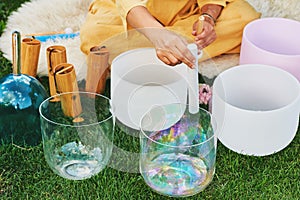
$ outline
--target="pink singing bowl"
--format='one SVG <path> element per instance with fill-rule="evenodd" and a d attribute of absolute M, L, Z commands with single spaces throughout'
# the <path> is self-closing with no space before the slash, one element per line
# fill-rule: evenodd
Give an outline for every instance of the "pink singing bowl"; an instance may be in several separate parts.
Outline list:
<path fill-rule="evenodd" d="M 285 18 L 262 18 L 253 21 L 246 25 L 244 29 L 241 48 L 240 59 L 240 64 L 263 64 L 270 65 L 281 68 L 284 70 L 289 72 L 293 75 L 300 81 L 300 22 L 293 20 Z"/>

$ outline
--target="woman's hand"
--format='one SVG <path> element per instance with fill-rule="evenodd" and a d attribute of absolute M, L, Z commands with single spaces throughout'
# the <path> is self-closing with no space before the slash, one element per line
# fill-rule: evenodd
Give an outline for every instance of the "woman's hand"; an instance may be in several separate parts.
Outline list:
<path fill-rule="evenodd" d="M 194 68 L 195 58 L 192 54 L 187 47 L 187 42 L 183 38 L 176 34 L 168 30 L 161 25 L 148 11 L 145 7 L 141 6 L 136 6 L 129 11 L 127 17 L 127 22 L 134 28 L 143 34 L 149 39 L 156 49 L 156 53 L 159 59 L 165 63 L 165 64 L 173 66 L 180 63 L 184 63 L 188 66 Z"/>
<path fill-rule="evenodd" d="M 197 44 L 198 48 L 199 51 L 204 48 L 206 47 L 216 40 L 217 36 L 215 31 L 214 28 L 215 25 L 213 20 L 211 18 L 207 17 L 204 16 L 204 20 L 202 21 L 198 20 L 193 24 L 193 28 L 192 35 L 196 36 L 195 37 L 195 43 Z M 203 22 L 202 27 L 203 27 L 202 30 L 199 31 L 198 29 L 199 23 Z"/>
<path fill-rule="evenodd" d="M 173 66 L 181 63 L 185 63 L 188 67 L 193 68 L 195 63 L 195 58 L 188 48 L 187 47 L 188 44 L 185 39 L 175 33 L 168 30 L 164 28 L 151 28 L 146 30 L 146 29 L 142 31 L 145 35 L 153 44 L 156 50 L 156 53 L 159 59 L 165 63 L 165 64 Z"/>
<path fill-rule="evenodd" d="M 197 44 L 198 48 L 199 51 L 204 48 L 206 47 L 215 41 L 217 37 L 214 27 L 217 19 L 221 13 L 223 7 L 219 5 L 213 4 L 205 4 L 201 9 L 200 13 L 203 13 L 199 16 L 204 18 L 202 21 L 202 30 L 198 31 L 197 32 L 200 21 L 198 20 L 193 24 L 192 33 L 195 37 L 195 43 Z"/>

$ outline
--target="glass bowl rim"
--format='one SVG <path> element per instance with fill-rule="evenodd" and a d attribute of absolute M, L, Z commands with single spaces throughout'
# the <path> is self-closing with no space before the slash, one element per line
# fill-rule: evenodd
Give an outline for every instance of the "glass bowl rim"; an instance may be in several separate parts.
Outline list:
<path fill-rule="evenodd" d="M 199 106 L 196 107 L 198 107 L 200 111 L 204 111 L 210 118 L 210 127 L 212 128 L 213 132 L 213 134 L 208 138 L 204 141 L 196 144 L 190 145 L 179 145 L 177 146 L 165 144 L 154 140 L 147 135 L 146 134 L 142 128 L 142 122 L 144 118 L 154 106 L 152 106 L 142 117 L 140 121 L 140 125 L 139 129 L 143 136 L 152 142 L 153 142 L 159 145 L 168 147 L 173 148 L 187 148 L 199 146 L 204 144 L 207 143 L 213 139 L 217 139 L 217 127 L 216 120 L 210 112 L 204 109 Z M 165 106 L 178 104 L 179 105 L 184 105 L 188 107 L 189 104 L 187 103 L 182 103 L 178 102 L 180 103 L 170 103 L 162 105 L 154 105 L 157 106 Z M 215 129 L 214 127 L 215 125 Z"/>
<path fill-rule="evenodd" d="M 80 127 L 91 126 L 103 123 L 104 122 L 109 120 L 114 117 L 112 103 L 111 104 L 111 99 L 101 94 L 96 93 L 92 92 L 80 91 L 75 91 L 71 92 L 65 92 L 54 95 L 51 96 L 45 99 L 39 106 L 39 115 L 46 121 L 52 124 L 58 125 L 66 127 L 75 127 L 73 128 Z M 42 106 L 51 99 L 61 96 L 65 94 L 75 94 L 73 93 L 80 94 L 89 94 L 98 96 L 108 100 L 110 107 L 110 116 L 105 119 L 102 120 L 97 122 L 85 124 L 77 125 L 72 125 L 60 123 L 49 119 L 43 114 L 42 110 Z"/>

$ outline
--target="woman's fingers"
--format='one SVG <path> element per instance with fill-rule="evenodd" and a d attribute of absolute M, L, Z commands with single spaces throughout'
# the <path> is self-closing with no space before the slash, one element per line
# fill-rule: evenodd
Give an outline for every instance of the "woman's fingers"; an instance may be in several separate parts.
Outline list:
<path fill-rule="evenodd" d="M 179 60 L 169 51 L 171 50 L 157 48 L 156 50 L 157 56 L 157 57 L 166 64 L 172 66 L 173 66 L 179 63 Z"/>
<path fill-rule="evenodd" d="M 204 36 L 204 38 L 201 34 L 196 37 L 195 40 L 196 45 L 197 43 L 198 48 L 202 49 L 206 47 L 216 40 L 217 37 L 215 32 L 210 33 L 208 36 Z"/>
<path fill-rule="evenodd" d="M 191 53 L 187 47 L 184 48 L 187 48 L 183 50 L 175 49 L 170 50 L 166 49 L 157 48 L 156 51 L 158 58 L 164 62 L 166 64 L 172 66 L 174 66 L 178 64 L 185 63 L 188 67 L 192 68 L 194 67 L 195 59 L 195 58 Z"/>
<path fill-rule="evenodd" d="M 216 40 L 217 36 L 215 31 L 214 29 L 214 25 L 206 21 L 204 21 L 203 28 L 202 32 L 200 33 L 195 36 L 195 43 L 197 44 L 198 48 L 198 49 L 202 49 L 206 47 L 212 43 L 212 42 Z M 195 24 L 197 24 L 196 22 Z"/>
<path fill-rule="evenodd" d="M 195 62 L 195 58 L 194 56 L 188 48 L 187 49 L 188 44 L 185 42 L 181 42 L 183 43 L 178 43 L 176 44 L 175 55 L 176 55 L 180 56 L 176 58 L 180 59 L 179 60 L 183 62 L 191 68 L 192 68 Z"/>
<path fill-rule="evenodd" d="M 184 63 L 189 67 L 193 68 L 195 61 L 195 59 L 193 55 L 189 50 L 187 47 L 188 45 L 187 41 L 182 37 L 178 35 L 177 34 L 165 29 L 159 29 L 161 30 L 158 35 L 157 33 L 159 33 L 155 31 L 153 32 L 148 32 L 148 36 L 150 40 L 154 45 L 156 49 L 156 53 L 158 58 L 164 62 L 165 64 L 173 66 L 183 62 Z"/>
<path fill-rule="evenodd" d="M 188 46 L 184 46 L 184 48 L 178 48 L 178 52 L 175 53 L 175 55 L 179 55 L 179 58 L 177 58 L 188 66 L 188 67 L 193 68 L 194 68 L 195 61 L 195 57 L 194 56 L 187 47 Z"/>

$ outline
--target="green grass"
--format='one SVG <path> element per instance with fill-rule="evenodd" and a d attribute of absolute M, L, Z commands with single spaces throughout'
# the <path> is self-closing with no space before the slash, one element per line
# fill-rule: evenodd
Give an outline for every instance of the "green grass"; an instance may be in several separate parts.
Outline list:
<path fill-rule="evenodd" d="M 80 181 L 72 181 L 64 179 L 54 174 L 48 166 L 44 158 L 42 144 L 32 147 L 19 147 L 11 143 L 12 144 L 0 144 L 0 199 L 101 199 L 131 199 L 170 199 L 154 192 L 145 184 L 140 174 L 123 172 L 107 167 L 96 176 L 86 180 Z M 212 183 L 202 193 L 186 199 L 206 199 L 229 200 L 233 199 L 246 200 L 251 200 L 255 199 L 262 200 L 295 200 L 300 199 L 300 133 L 298 133 L 291 144 L 286 148 L 278 153 L 264 157 L 258 157 L 244 156 L 233 152 L 227 149 L 220 142 L 218 145 L 216 173 Z M 139 143 L 137 138 L 126 135 L 118 129 L 116 133 L 115 145 L 128 151 L 137 152 L 139 148 Z M 2 0 L 0 4 L 1 9 L 0 13 L 1 33 L 9 14 L 19 6 L 24 0 L 12 1 L 8 0 L 4 1 Z M 3 57 L 1 52 L 0 57 L 0 78 L 11 72 L 11 63 Z M 42 82 L 47 88 L 47 81 Z"/>

